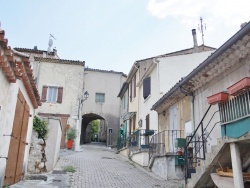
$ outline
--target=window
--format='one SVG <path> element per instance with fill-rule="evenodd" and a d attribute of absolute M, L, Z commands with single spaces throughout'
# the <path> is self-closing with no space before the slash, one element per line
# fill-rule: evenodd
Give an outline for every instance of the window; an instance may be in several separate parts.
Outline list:
<path fill-rule="evenodd" d="M 134 76 L 130 83 L 130 101 L 132 101 L 132 99 L 136 97 L 136 75 L 134 75 Z"/>
<path fill-rule="evenodd" d="M 123 100 L 123 109 L 127 108 L 126 107 L 126 95 L 124 95 Z"/>
<path fill-rule="evenodd" d="M 148 77 L 144 79 L 143 82 L 143 98 L 146 99 L 151 93 L 151 77 Z"/>
<path fill-rule="evenodd" d="M 104 103 L 105 101 L 105 94 L 103 93 L 96 93 L 95 102 L 97 102 Z"/>
<path fill-rule="evenodd" d="M 146 130 L 149 130 L 150 126 L 150 121 L 149 123 L 150 118 L 149 120 L 149 113 L 146 117 Z"/>
<path fill-rule="evenodd" d="M 41 101 L 44 102 L 58 103 L 62 103 L 63 89 L 63 87 L 51 86 L 43 86 L 42 92 L 42 96 Z"/>

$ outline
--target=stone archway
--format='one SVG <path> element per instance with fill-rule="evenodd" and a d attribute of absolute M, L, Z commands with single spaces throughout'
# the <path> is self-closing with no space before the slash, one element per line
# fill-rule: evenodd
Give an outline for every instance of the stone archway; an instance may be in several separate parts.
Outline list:
<path fill-rule="evenodd" d="M 106 126 L 107 128 L 107 123 L 105 119 L 105 118 L 100 115 L 93 113 L 87 113 L 89 114 L 84 114 L 82 117 L 82 125 L 81 129 L 80 144 L 83 144 L 89 142 L 88 138 L 87 137 L 87 129 L 90 122 L 94 120 L 101 120 L 100 125 L 100 133 L 99 137 L 100 141 L 105 142 L 106 142 L 106 136 L 107 138 L 106 130 L 107 132 Z"/>

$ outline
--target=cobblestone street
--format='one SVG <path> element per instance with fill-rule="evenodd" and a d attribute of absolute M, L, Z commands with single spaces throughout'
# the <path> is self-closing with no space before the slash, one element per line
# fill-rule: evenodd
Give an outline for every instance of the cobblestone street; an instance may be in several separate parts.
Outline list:
<path fill-rule="evenodd" d="M 83 151 L 64 156 L 60 160 L 57 165 L 58 170 L 59 168 L 66 165 L 73 165 L 76 169 L 76 173 L 68 173 L 68 186 L 74 188 L 78 187 L 91 188 L 112 188 L 126 188 L 124 187 L 138 188 L 142 187 L 143 188 L 162 187 L 171 188 L 182 187 L 182 182 L 176 180 L 168 181 L 161 179 L 151 172 L 149 172 L 145 169 L 135 164 L 124 157 L 120 155 L 115 153 L 113 150 L 109 149 L 103 145 L 93 143 L 82 146 Z"/>

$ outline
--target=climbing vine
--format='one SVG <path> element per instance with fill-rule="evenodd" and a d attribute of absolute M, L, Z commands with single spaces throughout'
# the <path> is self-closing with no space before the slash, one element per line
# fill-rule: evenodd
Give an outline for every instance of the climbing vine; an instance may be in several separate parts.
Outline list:
<path fill-rule="evenodd" d="M 43 140 L 43 144 L 40 144 L 42 148 L 41 151 L 42 154 L 41 163 L 43 163 L 43 164 L 41 167 L 40 164 L 37 164 L 37 166 L 40 170 L 40 172 L 45 172 L 47 171 L 45 163 L 47 162 L 45 151 L 46 142 L 45 140 L 47 136 L 48 132 L 48 122 L 44 120 L 42 120 L 36 116 L 35 115 L 33 122 L 33 129 L 36 131 L 38 135 L 38 139 L 42 139 Z"/>

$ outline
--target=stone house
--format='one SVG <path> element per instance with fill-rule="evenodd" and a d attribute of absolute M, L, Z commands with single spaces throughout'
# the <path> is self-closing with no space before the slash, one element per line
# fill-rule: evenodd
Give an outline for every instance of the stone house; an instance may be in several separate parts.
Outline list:
<path fill-rule="evenodd" d="M 184 132 L 184 136 L 187 137 L 186 143 L 182 145 L 182 149 L 185 149 L 184 164 L 172 158 L 172 165 L 174 164 L 181 168 L 185 165 L 186 170 L 185 177 L 187 181 L 187 187 L 213 187 L 218 184 L 213 181 L 211 177 L 222 179 L 214 174 L 217 168 L 223 167 L 229 167 L 233 169 L 233 178 L 231 182 L 233 187 L 244 187 L 242 171 L 249 172 L 249 160 L 250 154 L 248 149 L 249 145 L 249 94 L 248 85 L 244 88 L 241 83 L 246 79 L 249 79 L 250 61 L 249 57 L 250 51 L 250 24 L 248 23 L 189 74 L 178 82 L 153 105 L 152 109 L 158 112 L 159 126 L 169 130 L 171 126 L 171 109 L 177 108 L 176 119 L 178 128 Z M 178 172 L 178 168 L 172 168 L 172 171 L 163 171 L 161 167 L 168 168 L 169 164 L 163 161 L 166 157 L 171 157 L 165 151 L 163 152 L 159 149 L 155 149 L 152 159 L 152 170 L 160 176 L 165 176 Z M 169 144 L 164 137 L 155 143 L 155 145 L 164 144 L 170 148 Z M 227 96 L 223 99 L 217 97 L 222 94 Z M 238 91 L 233 93 L 233 89 Z M 180 138 L 179 134 L 176 138 Z"/>
<path fill-rule="evenodd" d="M 117 94 L 122 86 L 127 76 L 124 73 L 120 72 L 96 69 L 89 68 L 85 68 L 84 76 L 84 80 L 85 90 L 89 92 L 89 97 L 83 104 L 82 115 L 81 144 L 91 141 L 87 139 L 87 131 L 91 121 L 98 119 L 100 120 L 99 140 L 103 142 L 107 142 L 107 146 L 115 146 L 117 143 L 117 136 L 120 125 L 119 119 L 120 117 L 120 101 L 117 97 Z"/>
<path fill-rule="evenodd" d="M 59 150 L 66 147 L 66 125 L 69 125 L 78 129 L 78 138 L 75 142 L 75 148 L 79 149 L 79 145 L 80 129 L 81 124 L 78 124 L 80 117 L 79 111 L 81 108 L 79 101 L 82 99 L 84 87 L 84 69 L 85 61 L 78 61 L 59 59 L 56 50 L 52 52 L 48 53 L 44 51 L 36 49 L 14 48 L 17 50 L 29 56 L 29 57 L 34 74 L 34 78 L 41 94 L 41 100 L 44 105 L 36 110 L 36 115 L 44 119 L 48 122 L 49 133 L 48 134 L 46 149 L 46 156 L 47 160 L 46 165 L 48 171 L 52 171 L 59 157 Z M 33 173 L 35 170 L 34 164 L 38 156 L 36 150 L 39 151 L 39 147 L 37 147 L 35 143 L 31 150 L 30 162 L 29 169 Z"/>
<path fill-rule="evenodd" d="M 30 147 L 33 119 L 36 110 L 41 104 L 40 96 L 35 82 L 33 73 L 29 59 L 26 55 L 11 49 L 8 45 L 8 41 L 5 37 L 5 31 L 0 29 L 0 84 L 1 88 L 0 103 L 0 172 L 0 187 L 11 185 L 21 180 L 26 173 L 27 169 L 28 155 Z"/>

